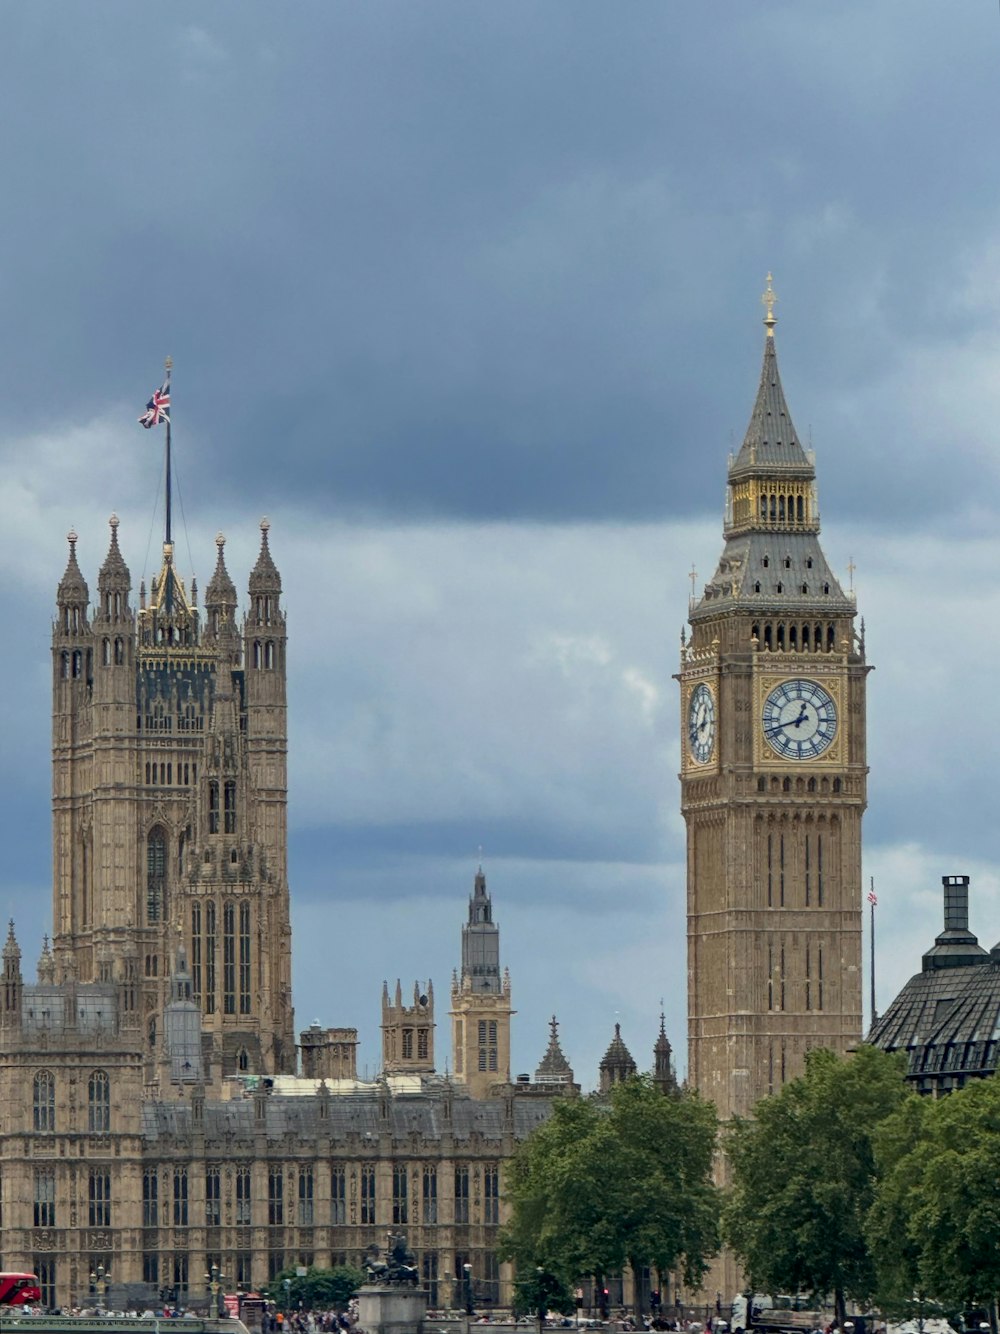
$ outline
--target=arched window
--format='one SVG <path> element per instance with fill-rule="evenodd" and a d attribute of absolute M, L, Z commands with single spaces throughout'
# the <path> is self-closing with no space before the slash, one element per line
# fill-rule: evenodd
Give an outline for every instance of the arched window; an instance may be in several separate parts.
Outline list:
<path fill-rule="evenodd" d="M 91 1075 L 88 1084 L 88 1129 L 90 1133 L 97 1134 L 110 1132 L 110 1082 L 107 1073 L 99 1070 Z"/>
<path fill-rule="evenodd" d="M 832 651 L 835 646 L 835 628 L 832 623 L 828 625 L 827 636 L 827 647 L 828 651 Z"/>
<path fill-rule="evenodd" d="M 259 669 L 262 665 L 261 652 L 261 644 L 259 640 L 255 640 L 253 646 L 253 665 L 255 669 Z"/>
<path fill-rule="evenodd" d="M 804 624 L 802 627 L 801 646 L 803 650 L 807 650 L 809 647 L 810 641 L 808 624 Z"/>
<path fill-rule="evenodd" d="M 80 650 L 74 650 L 72 656 L 72 675 L 74 679 L 80 679 L 82 676 L 82 654 Z"/>
<path fill-rule="evenodd" d="M 782 493 L 778 499 L 778 516 L 780 521 L 784 521 L 785 517 L 785 497 Z"/>
<path fill-rule="evenodd" d="M 757 783 L 757 790 L 762 793 L 766 792 L 767 784 L 767 779 L 763 776 L 759 776 Z"/>
<path fill-rule="evenodd" d="M 764 495 L 760 495 L 760 518 L 766 521 L 767 517 L 767 497 Z"/>
<path fill-rule="evenodd" d="M 51 1132 L 55 1130 L 55 1080 L 51 1071 L 43 1070 L 36 1074 L 33 1081 L 33 1126 L 35 1131 L 44 1132 Z"/>
<path fill-rule="evenodd" d="M 839 778 L 834 778 L 832 787 L 835 794 L 839 794 L 842 789 L 842 780 L 838 777 Z"/>
<path fill-rule="evenodd" d="M 764 644 L 766 649 L 770 650 L 772 646 L 772 628 L 771 623 L 765 623 L 764 632 Z"/>
<path fill-rule="evenodd" d="M 219 832 L 219 780 L 213 779 L 208 782 L 208 833 L 214 834 Z"/>
<path fill-rule="evenodd" d="M 265 645 L 265 667 L 269 669 L 273 669 L 275 665 L 274 649 L 274 645 L 273 641 L 267 641 Z"/>
<path fill-rule="evenodd" d="M 240 1047 L 237 1056 L 237 1068 L 240 1073 L 248 1072 L 250 1067 L 249 1059 L 249 1055 L 245 1047 Z"/>
<path fill-rule="evenodd" d="M 808 790 L 811 794 L 816 791 L 816 781 L 815 777 L 811 777 L 808 781 Z"/>
<path fill-rule="evenodd" d="M 115 639 L 114 650 L 114 659 L 116 665 L 123 665 L 125 661 L 124 641 L 119 637 Z"/>
<path fill-rule="evenodd" d="M 782 784 L 782 790 L 785 792 L 790 792 L 791 788 L 791 781 L 789 777 L 784 777 Z"/>
<path fill-rule="evenodd" d="M 779 594 L 783 592 L 783 582 L 779 581 L 776 586 L 776 590 Z"/>
<path fill-rule="evenodd" d="M 765 554 L 762 558 L 762 565 L 765 569 L 769 567 L 769 556 Z"/>
<path fill-rule="evenodd" d="M 776 518 L 777 513 L 776 504 L 776 496 L 772 493 L 770 496 L 770 518 L 773 522 Z"/>
<path fill-rule="evenodd" d="M 107 638 L 102 639 L 102 665 L 107 666 L 111 664 L 111 641 Z"/>
<path fill-rule="evenodd" d="M 779 623 L 777 627 L 777 648 L 779 651 L 784 649 L 785 644 L 784 625 L 783 623 Z"/>
<path fill-rule="evenodd" d="M 158 827 L 150 832 L 147 841 L 147 881 L 146 914 L 147 924 L 154 924 L 164 920 L 165 912 L 166 888 L 167 846 L 166 832 Z"/>
<path fill-rule="evenodd" d="M 789 647 L 793 650 L 797 648 L 797 628 L 794 624 L 789 627 Z"/>
<path fill-rule="evenodd" d="M 759 594 L 761 590 L 761 585 L 760 581 L 755 581 L 754 588 L 754 592 Z"/>

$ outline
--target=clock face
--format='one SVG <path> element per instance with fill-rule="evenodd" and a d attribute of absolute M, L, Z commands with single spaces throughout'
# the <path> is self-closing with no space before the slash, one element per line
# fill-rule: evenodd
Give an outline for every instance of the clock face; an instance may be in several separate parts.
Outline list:
<path fill-rule="evenodd" d="M 762 714 L 762 725 L 764 736 L 771 748 L 782 758 L 793 760 L 811 760 L 823 754 L 834 740 L 837 729 L 836 705 L 830 695 L 817 683 L 802 678 L 784 681 L 769 693 L 764 703 Z"/>
<path fill-rule="evenodd" d="M 702 683 L 696 686 L 690 697 L 688 720 L 688 737 L 691 756 L 697 763 L 706 763 L 711 756 L 714 746 L 716 721 L 715 714 L 715 701 L 712 693 L 708 686 Z"/>

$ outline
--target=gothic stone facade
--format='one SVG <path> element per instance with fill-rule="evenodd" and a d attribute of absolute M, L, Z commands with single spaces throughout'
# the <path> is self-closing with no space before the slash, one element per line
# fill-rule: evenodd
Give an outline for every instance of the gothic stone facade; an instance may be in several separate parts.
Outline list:
<path fill-rule="evenodd" d="M 448 1300 L 447 1278 L 471 1263 L 478 1299 L 508 1300 L 510 1280 L 495 1256 L 505 1162 L 571 1081 L 511 1085 L 509 1065 L 510 982 L 499 970 L 498 934 L 483 876 L 477 876 L 451 999 L 456 1045 L 454 1077 L 435 1075 L 433 990 L 416 988 L 412 1007 L 384 996 L 384 1075 L 372 1082 L 357 1079 L 355 1030 L 312 1028 L 302 1035 L 303 1076 L 296 1075 L 287 872 L 285 618 L 265 521 L 242 626 L 221 539 L 202 611 L 177 574 L 169 541 L 156 579 L 135 608 L 114 518 L 93 608 L 72 535 L 53 628 L 53 942 L 43 948 L 36 983 L 25 983 L 13 924 L 4 951 L 0 1007 L 0 1132 L 3 1265 L 38 1271 L 48 1304 L 83 1304 L 99 1264 L 110 1274 L 112 1295 L 202 1294 L 211 1265 L 219 1265 L 229 1289 L 258 1287 L 288 1265 L 354 1263 L 391 1228 L 405 1228 L 435 1302 Z"/>

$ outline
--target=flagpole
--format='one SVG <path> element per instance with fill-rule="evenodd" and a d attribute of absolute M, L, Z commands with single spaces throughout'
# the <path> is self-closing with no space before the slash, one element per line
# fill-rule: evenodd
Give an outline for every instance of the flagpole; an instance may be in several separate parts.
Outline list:
<path fill-rule="evenodd" d="M 166 498 L 165 543 L 169 546 L 172 540 L 171 533 L 171 503 L 172 493 L 171 470 L 171 424 L 170 419 L 172 410 L 167 414 L 166 425 L 166 477 L 165 484 Z M 172 366 L 172 358 L 168 355 L 165 361 L 166 377 L 169 384 Z"/>
<path fill-rule="evenodd" d="M 871 1025 L 873 1028 L 877 1018 L 875 992 L 875 912 L 876 898 L 874 888 L 874 880 L 871 876 L 869 900 L 871 920 L 870 943 L 870 975 L 871 997 Z"/>

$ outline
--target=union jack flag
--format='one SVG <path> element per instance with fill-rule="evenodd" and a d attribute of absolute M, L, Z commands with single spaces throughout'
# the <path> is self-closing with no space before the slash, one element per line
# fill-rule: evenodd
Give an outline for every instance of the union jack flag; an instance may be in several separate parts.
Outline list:
<path fill-rule="evenodd" d="M 877 897 L 874 889 L 869 891 L 867 897 L 867 901 L 873 906 L 877 905 Z"/>
<path fill-rule="evenodd" d="M 161 388 L 155 391 L 147 404 L 146 412 L 138 420 L 143 427 L 148 429 L 163 422 L 169 424 L 170 394 L 169 373 Z"/>

